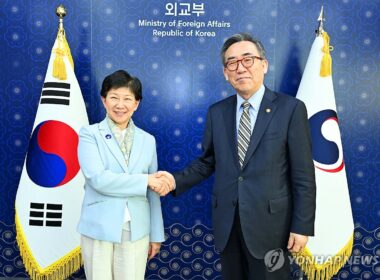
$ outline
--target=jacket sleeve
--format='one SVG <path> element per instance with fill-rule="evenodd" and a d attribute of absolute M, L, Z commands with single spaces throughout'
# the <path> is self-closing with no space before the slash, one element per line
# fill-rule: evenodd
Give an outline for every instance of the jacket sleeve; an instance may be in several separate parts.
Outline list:
<path fill-rule="evenodd" d="M 136 174 L 116 173 L 111 170 L 106 170 L 102 161 L 99 151 L 98 145 L 94 136 L 89 127 L 85 127 L 80 130 L 79 134 L 78 157 L 81 169 L 84 175 L 87 184 L 98 192 L 104 195 L 117 197 L 140 196 L 146 197 L 147 192 L 148 178 L 148 174 Z"/>
<path fill-rule="evenodd" d="M 150 242 L 161 242 L 165 241 L 164 234 L 164 228 L 163 221 L 161 204 L 160 197 L 157 193 L 148 188 L 147 195 L 150 207 Z M 153 155 L 151 163 L 149 167 L 149 174 L 157 172 L 158 165 L 157 163 L 157 159 L 156 146 L 154 141 L 154 146 Z"/>
<path fill-rule="evenodd" d="M 298 101 L 292 116 L 289 128 L 288 139 L 288 148 L 290 160 L 291 174 L 290 173 L 293 198 L 293 210 L 291 228 L 291 232 L 310 236 L 314 236 L 314 227 L 316 203 L 316 191 L 315 174 L 312 153 L 310 130 L 307 115 L 306 107 L 302 101 Z"/>
<path fill-rule="evenodd" d="M 204 136 L 202 144 L 202 152 L 201 156 L 193 161 L 188 167 L 181 171 L 173 174 L 175 179 L 176 186 L 173 194 L 178 195 L 186 191 L 203 180 L 211 176 L 215 169 L 215 165 L 214 150 L 213 142 L 212 121 L 211 111 L 210 108 L 207 114 L 206 125 Z"/>

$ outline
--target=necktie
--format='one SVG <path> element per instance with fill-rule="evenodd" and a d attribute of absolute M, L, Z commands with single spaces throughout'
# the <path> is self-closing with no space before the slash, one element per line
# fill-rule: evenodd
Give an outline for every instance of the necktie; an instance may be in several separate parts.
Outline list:
<path fill-rule="evenodd" d="M 239 125 L 238 134 L 238 154 L 240 166 L 242 166 L 244 161 L 245 156 L 249 145 L 251 133 L 251 122 L 249 112 L 250 103 L 248 101 L 244 101 L 243 105 L 242 103 L 243 108 L 243 112 L 241 116 Z"/>

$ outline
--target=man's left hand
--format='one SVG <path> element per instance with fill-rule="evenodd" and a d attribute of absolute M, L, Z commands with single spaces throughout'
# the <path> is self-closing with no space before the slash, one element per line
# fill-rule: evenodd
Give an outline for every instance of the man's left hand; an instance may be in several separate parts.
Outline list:
<path fill-rule="evenodd" d="M 289 238 L 287 248 L 290 252 L 294 253 L 298 253 L 304 249 L 306 245 L 308 240 L 308 236 L 303 235 L 294 233 L 291 232 Z"/>

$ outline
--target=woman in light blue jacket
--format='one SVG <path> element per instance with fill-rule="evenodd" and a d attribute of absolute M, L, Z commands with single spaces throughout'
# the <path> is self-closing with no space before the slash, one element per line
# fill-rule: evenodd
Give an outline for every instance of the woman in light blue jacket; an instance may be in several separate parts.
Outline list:
<path fill-rule="evenodd" d="M 152 190 L 159 189 L 168 182 L 155 178 L 154 174 L 157 170 L 157 161 L 156 146 L 154 137 L 141 129 L 135 126 L 131 117 L 138 107 L 142 97 L 142 89 L 140 81 L 123 70 L 118 70 L 104 79 L 101 91 L 101 98 L 107 113 L 106 118 L 101 122 L 81 128 L 79 138 L 78 155 L 81 169 L 85 177 L 85 193 L 78 230 L 81 235 L 81 247 L 85 270 L 87 279 L 115 280 L 126 279 L 144 279 L 147 260 L 159 252 L 160 246 L 164 239 L 164 232 L 160 200 L 159 195 Z"/>

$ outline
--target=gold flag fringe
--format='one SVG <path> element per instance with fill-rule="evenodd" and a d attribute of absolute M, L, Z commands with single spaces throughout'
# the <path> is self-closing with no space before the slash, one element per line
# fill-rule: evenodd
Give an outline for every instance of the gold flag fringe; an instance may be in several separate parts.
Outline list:
<path fill-rule="evenodd" d="M 327 32 L 323 32 L 322 35 L 324 43 L 324 45 L 322 48 L 323 55 L 321 63 L 320 72 L 320 76 L 322 77 L 326 77 L 331 75 L 332 71 L 332 59 L 330 53 L 333 49 L 333 47 L 329 45 L 330 38 Z"/>
<path fill-rule="evenodd" d="M 80 248 L 79 246 L 46 268 L 42 269 L 37 262 L 32 253 L 25 237 L 18 215 L 16 210 L 15 221 L 17 234 L 16 239 L 20 250 L 20 254 L 22 258 L 24 265 L 32 280 L 63 280 L 69 277 L 75 272 L 80 269 L 83 264 Z"/>
<path fill-rule="evenodd" d="M 353 238 L 353 234 L 346 244 L 336 255 L 326 258 L 326 262 L 322 264 L 319 264 L 316 262 L 317 256 L 313 256 L 311 252 L 306 248 L 299 253 L 293 255 L 297 264 L 298 264 L 307 277 L 308 280 L 328 280 L 332 278 L 344 265 L 347 261 L 351 255 L 352 251 L 354 236 Z"/>
<path fill-rule="evenodd" d="M 58 31 L 57 40 L 57 47 L 52 51 L 56 54 L 53 65 L 53 77 L 57 78 L 61 80 L 66 80 L 67 78 L 67 74 L 64 59 L 65 55 L 68 58 L 71 65 L 74 69 L 74 66 L 72 57 L 70 49 L 63 29 Z"/>

